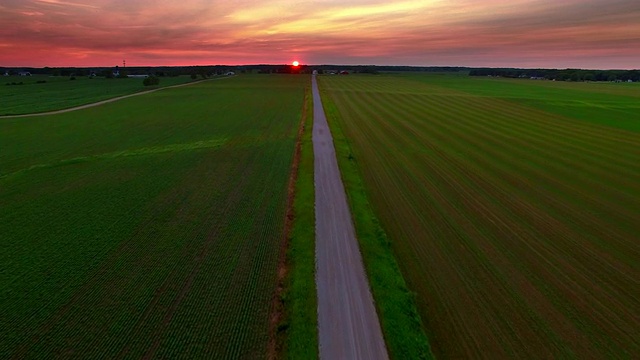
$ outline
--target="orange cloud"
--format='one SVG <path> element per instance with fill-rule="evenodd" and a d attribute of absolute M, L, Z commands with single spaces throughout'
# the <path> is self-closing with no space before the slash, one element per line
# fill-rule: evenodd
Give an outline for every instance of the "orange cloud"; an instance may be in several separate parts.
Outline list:
<path fill-rule="evenodd" d="M 0 66 L 108 66 L 119 63 L 125 58 L 130 65 L 193 65 L 197 64 L 288 63 L 292 56 L 303 59 L 308 63 L 493 66 L 626 68 L 638 67 L 640 55 L 640 2 L 636 0 L 516 0 L 506 2 L 499 0 L 433 0 L 388 2 L 377 0 L 326 0 L 322 1 L 244 0 L 235 1 L 207 0 L 156 1 L 90 0 L 3 0 L 0 10 Z"/>

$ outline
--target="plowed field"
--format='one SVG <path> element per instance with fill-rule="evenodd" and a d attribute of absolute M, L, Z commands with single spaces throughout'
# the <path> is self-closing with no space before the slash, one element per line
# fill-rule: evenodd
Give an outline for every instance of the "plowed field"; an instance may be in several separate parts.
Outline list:
<path fill-rule="evenodd" d="M 482 84 L 456 86 L 456 80 L 422 76 L 383 76 L 326 76 L 319 79 L 326 107 L 335 108 L 336 116 L 328 122 L 345 133 L 377 215 L 389 237 L 406 280 L 417 295 L 419 309 L 435 355 L 441 358 L 631 358 L 640 353 L 640 327 L 638 285 L 640 272 L 640 134 L 630 126 L 619 126 L 622 120 L 640 122 L 636 94 L 623 95 L 624 90 L 602 91 L 587 84 L 569 86 L 544 84 L 554 89 L 546 99 L 544 90 L 535 90 L 535 98 L 520 90 L 518 96 L 508 97 L 509 86 L 497 89 L 486 79 L 484 94 Z M 586 94 L 593 100 L 583 106 L 600 107 L 599 98 L 617 96 L 615 123 L 609 126 L 601 109 L 596 111 L 596 122 L 585 118 L 588 108 L 571 117 L 572 99 Z"/>

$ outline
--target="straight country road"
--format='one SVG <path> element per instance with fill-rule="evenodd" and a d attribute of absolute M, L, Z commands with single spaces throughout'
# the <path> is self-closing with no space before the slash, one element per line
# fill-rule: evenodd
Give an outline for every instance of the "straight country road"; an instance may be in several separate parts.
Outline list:
<path fill-rule="evenodd" d="M 388 359 L 384 340 L 365 272 L 337 162 L 333 141 L 322 105 L 315 74 L 312 82 L 314 117 L 312 138 L 314 153 L 314 165 L 316 233 L 316 276 L 318 303 L 319 353 L 322 360 L 347 359 Z"/>

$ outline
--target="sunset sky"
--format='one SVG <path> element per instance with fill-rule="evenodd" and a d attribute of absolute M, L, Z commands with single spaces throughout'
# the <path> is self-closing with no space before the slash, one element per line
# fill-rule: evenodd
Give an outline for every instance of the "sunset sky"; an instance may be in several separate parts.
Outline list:
<path fill-rule="evenodd" d="M 0 66 L 116 66 L 126 59 L 128 66 L 239 64 L 282 64 L 297 60 L 304 64 L 370 64 L 383 65 L 525 67 L 620 69 L 640 69 L 640 0 L 434 0 L 412 1 L 346 0 L 287 1 L 274 0 L 0 0 Z"/>

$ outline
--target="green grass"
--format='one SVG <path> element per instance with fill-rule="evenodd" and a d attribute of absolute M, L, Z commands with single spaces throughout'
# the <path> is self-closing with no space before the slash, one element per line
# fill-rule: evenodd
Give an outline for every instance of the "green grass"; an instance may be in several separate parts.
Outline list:
<path fill-rule="evenodd" d="M 0 120 L 0 251 L 0 358 L 180 358 L 265 358 L 269 319 L 283 229 L 288 183 L 306 77 L 284 76 L 244 76 L 201 83 L 127 99 L 103 106 L 54 116 Z"/>
<path fill-rule="evenodd" d="M 394 359 L 428 359 L 433 358 L 427 338 L 422 328 L 421 320 L 417 311 L 413 293 L 408 290 L 395 258 L 388 238 L 380 224 L 368 199 L 368 195 L 362 179 L 360 165 L 353 151 L 350 138 L 343 131 L 343 125 L 338 108 L 324 86 L 325 77 L 320 77 L 319 81 L 322 91 L 323 105 L 332 134 L 342 178 L 347 193 L 359 243 L 373 296 L 375 300 L 389 355 Z"/>
<path fill-rule="evenodd" d="M 526 79 L 516 79 L 473 77 L 431 76 L 418 75 L 409 77 L 432 85 L 459 91 L 461 96 L 471 95 L 502 99 L 552 113 L 600 125 L 605 125 L 627 130 L 640 132 L 640 83 L 610 83 L 582 82 L 578 83 L 545 81 L 534 81 Z"/>
<path fill-rule="evenodd" d="M 313 122 L 313 104 L 310 85 L 306 88 L 306 114 L 303 137 L 301 143 L 301 150 L 294 204 L 294 223 L 291 235 L 288 253 L 289 279 L 288 288 L 285 298 L 286 309 L 288 317 L 284 356 L 289 359 L 318 359 L 317 297 L 315 282 L 315 214 L 313 205 L 315 201 L 314 186 L 314 168 L 313 146 L 311 137 Z"/>
<path fill-rule="evenodd" d="M 345 183 L 349 184 L 349 169 L 356 167 L 362 179 L 362 189 L 347 185 L 357 225 L 366 221 L 368 217 L 356 215 L 359 207 L 355 202 L 368 200 L 386 234 L 409 288 L 416 292 L 417 306 L 435 356 L 443 358 L 633 358 L 639 351 L 637 311 L 640 301 L 631 290 L 640 274 L 640 248 L 637 240 L 640 233 L 640 134 L 632 129 L 640 114 L 629 98 L 636 97 L 636 88 L 604 84 L 600 95 L 588 89 L 599 84 L 564 84 L 496 79 L 470 79 L 412 75 L 408 76 L 370 76 L 322 77 L 321 83 L 328 112 L 337 139 L 348 139 L 348 147 L 336 139 Z M 594 101 L 616 102 L 625 108 L 632 126 L 621 126 L 622 117 L 608 119 L 596 110 L 591 118 L 569 111 L 570 105 L 549 108 L 528 103 L 532 98 L 542 104 L 588 98 Z M 351 168 L 344 154 L 351 150 Z M 621 89 L 628 89 L 628 95 L 616 94 Z M 362 245 L 366 263 L 366 244 Z"/>
<path fill-rule="evenodd" d="M 0 77 L 0 97 L 2 101 L 0 109 L 0 115 L 12 115 L 44 112 L 69 108 L 152 89 L 158 87 L 144 87 L 143 79 L 137 78 L 108 79 L 100 77 L 93 78 L 85 77 L 77 77 L 75 81 L 67 77 L 55 77 L 43 75 L 35 75 L 30 77 L 15 76 L 5 77 Z M 160 77 L 160 87 L 175 85 L 194 81 L 188 76 L 181 76 L 177 77 Z M 23 85 L 6 85 L 23 82 Z M 37 83 L 40 81 L 46 81 L 46 83 Z"/>

